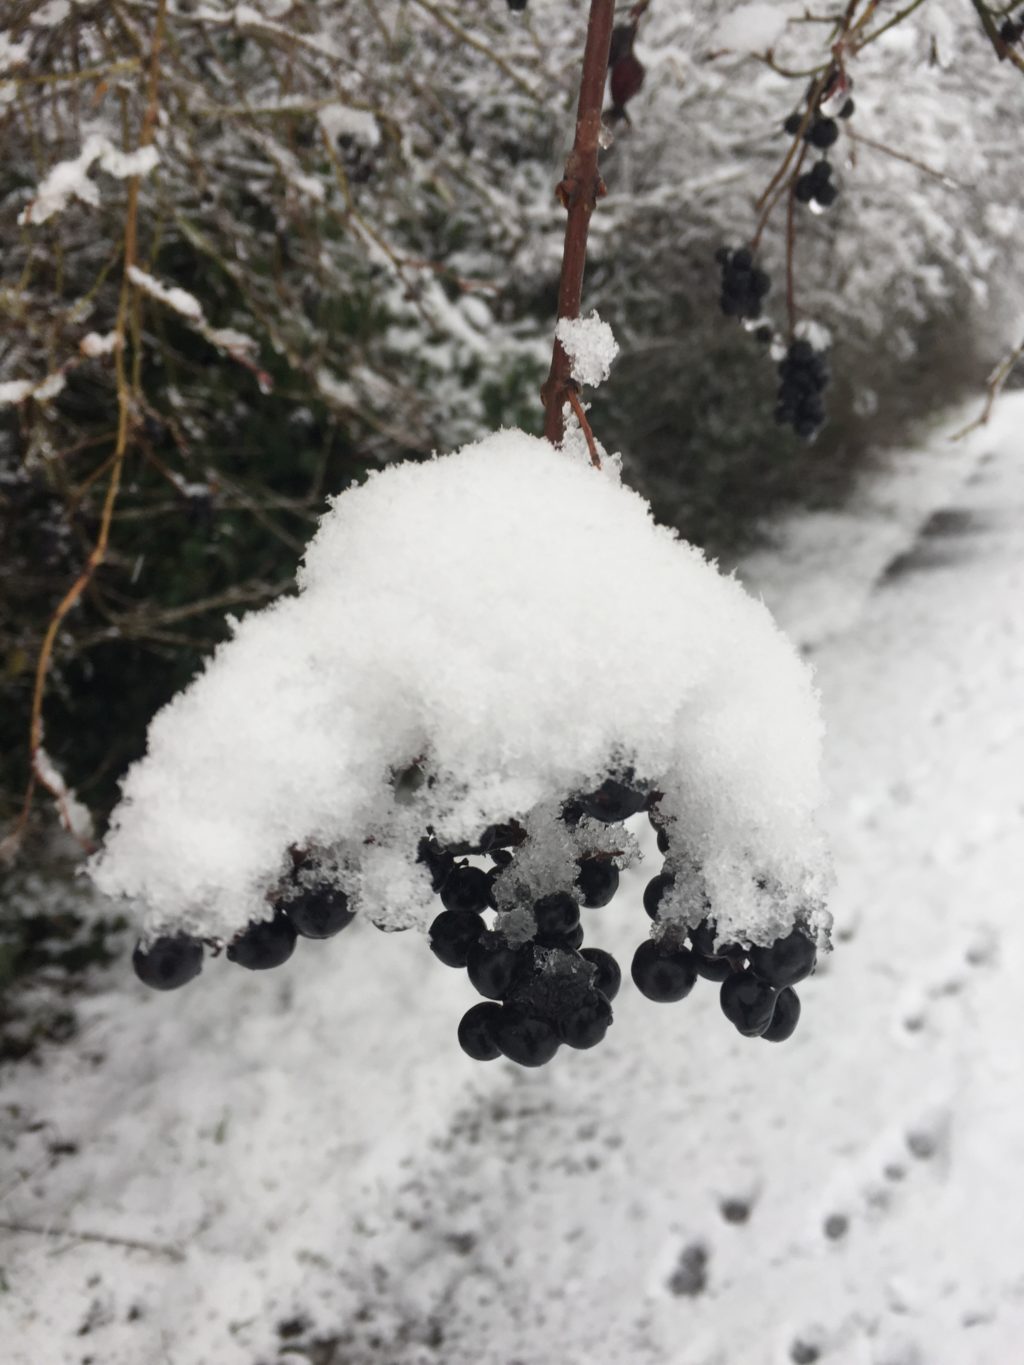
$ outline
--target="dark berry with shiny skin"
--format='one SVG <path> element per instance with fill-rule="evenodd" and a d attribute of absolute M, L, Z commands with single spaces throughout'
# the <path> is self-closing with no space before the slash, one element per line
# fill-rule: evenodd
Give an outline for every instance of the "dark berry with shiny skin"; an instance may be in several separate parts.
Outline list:
<path fill-rule="evenodd" d="M 591 908 L 600 908 L 606 906 L 613 898 L 619 886 L 619 871 L 611 859 L 599 856 L 589 856 L 579 860 L 576 885 L 579 889 L 584 906 Z"/>
<path fill-rule="evenodd" d="M 445 910 L 435 918 L 428 931 L 430 947 L 437 958 L 446 965 L 453 968 L 464 968 L 467 964 L 469 951 L 478 942 L 484 927 L 479 915 L 472 911 L 456 910 Z"/>
<path fill-rule="evenodd" d="M 532 954 L 527 945 L 515 947 L 508 944 L 500 935 L 488 930 L 470 948 L 467 955 L 466 967 L 470 982 L 480 994 L 492 1000 L 501 1000 L 510 992 L 519 977 L 532 966 Z"/>
<path fill-rule="evenodd" d="M 602 1041 L 614 1017 L 609 1000 L 599 992 L 594 992 L 593 996 L 576 1009 L 558 1021 L 558 1030 L 561 1040 L 571 1047 L 582 1050 L 591 1048 Z"/>
<path fill-rule="evenodd" d="M 664 827 L 657 827 L 657 850 L 665 856 L 669 850 L 669 837 L 667 831 Z"/>
<path fill-rule="evenodd" d="M 540 898 L 534 903 L 533 912 L 538 937 L 559 937 L 569 934 L 580 924 L 579 904 L 572 895 L 564 892 L 558 892 Z"/>
<path fill-rule="evenodd" d="M 656 920 L 660 915 L 660 906 L 665 894 L 676 884 L 673 874 L 664 872 L 654 877 L 646 886 L 643 895 L 643 905 L 649 917 Z"/>
<path fill-rule="evenodd" d="M 333 936 L 349 925 L 355 919 L 355 912 L 348 910 L 348 900 L 346 894 L 335 887 L 325 885 L 302 891 L 299 895 L 282 906 L 300 936 L 312 939 L 325 939 Z"/>
<path fill-rule="evenodd" d="M 775 990 L 747 969 L 730 975 L 722 984 L 720 996 L 721 1007 L 725 1015 L 744 1036 L 760 1036 L 771 1022 L 776 996 Z"/>
<path fill-rule="evenodd" d="M 474 1060 L 485 1061 L 496 1059 L 501 1053 L 493 1038 L 493 1029 L 501 1013 L 501 1006 L 491 1002 L 482 1002 L 470 1008 L 462 1018 L 458 1027 L 458 1041 L 464 1052 Z"/>
<path fill-rule="evenodd" d="M 154 989 L 165 991 L 180 988 L 199 975 L 202 969 L 203 957 L 203 946 L 200 941 L 184 934 L 157 937 L 145 950 L 139 942 L 133 952 L 132 963 L 136 976 L 146 985 Z"/>
<path fill-rule="evenodd" d="M 581 948 L 580 956 L 596 968 L 594 988 L 610 1001 L 614 999 L 618 992 L 621 984 L 621 971 L 615 958 L 604 950 L 593 948 Z"/>
<path fill-rule="evenodd" d="M 645 809 L 647 804 L 647 794 L 618 779 L 608 778 L 593 792 L 575 797 L 575 803 L 583 814 L 602 822 L 609 823 L 621 822 Z"/>
<path fill-rule="evenodd" d="M 666 951 L 656 942 L 649 940 L 641 944 L 635 952 L 631 966 L 632 979 L 642 994 L 652 1001 L 666 1003 L 680 1000 L 690 993 L 697 979 L 697 973 L 692 960 L 692 956 L 686 948 Z"/>
<path fill-rule="evenodd" d="M 503 1006 L 491 1029 L 494 1041 L 504 1056 L 519 1065 L 531 1067 L 543 1065 L 555 1055 L 560 1044 L 559 1036 L 550 1022 L 527 1014 L 512 1006 Z"/>
<path fill-rule="evenodd" d="M 563 933 L 536 934 L 535 941 L 538 946 L 549 948 L 558 948 L 568 951 L 574 951 L 580 948 L 584 940 L 584 931 L 581 924 L 577 923 L 575 927 Z"/>
<path fill-rule="evenodd" d="M 800 999 L 791 987 L 785 987 L 778 993 L 771 1022 L 760 1037 L 771 1042 L 780 1042 L 788 1040 L 795 1030 L 799 1021 L 801 1010 Z"/>
<path fill-rule="evenodd" d="M 440 891 L 440 899 L 447 909 L 453 911 L 465 911 L 479 913 L 486 909 L 490 901 L 490 883 L 487 872 L 480 868 L 469 866 L 455 868 L 446 879 Z"/>
<path fill-rule="evenodd" d="M 296 928 L 286 914 L 279 910 L 272 919 L 252 923 L 226 950 L 227 959 L 250 970 L 267 970 L 282 965 L 293 953 L 297 935 Z"/>
<path fill-rule="evenodd" d="M 792 986 L 809 975 L 816 964 L 816 945 L 800 929 L 794 929 L 791 933 L 767 947 L 753 946 L 749 952 L 750 970 L 759 978 L 776 987 Z"/>

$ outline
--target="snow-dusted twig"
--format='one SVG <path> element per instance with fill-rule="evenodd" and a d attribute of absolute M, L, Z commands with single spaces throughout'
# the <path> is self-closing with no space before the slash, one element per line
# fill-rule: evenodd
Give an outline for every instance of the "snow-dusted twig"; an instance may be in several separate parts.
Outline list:
<path fill-rule="evenodd" d="M 574 143 L 556 193 L 568 213 L 558 300 L 558 319 L 579 317 L 590 217 L 604 189 L 598 166 L 603 101 L 614 14 L 614 0 L 592 0 L 588 23 Z M 573 386 L 570 357 L 556 335 L 550 370 L 541 392 L 545 413 L 545 437 L 557 444 L 564 434 L 563 406 Z"/>

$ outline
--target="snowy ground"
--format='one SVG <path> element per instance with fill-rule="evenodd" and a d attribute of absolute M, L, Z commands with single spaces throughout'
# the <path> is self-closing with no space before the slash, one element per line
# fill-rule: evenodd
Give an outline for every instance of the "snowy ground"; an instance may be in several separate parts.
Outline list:
<path fill-rule="evenodd" d="M 979 439 L 905 458 L 840 516 L 796 520 L 744 573 L 813 653 L 829 725 L 830 824 L 838 862 L 837 950 L 801 990 L 805 1013 L 795 1039 L 777 1047 L 736 1036 L 706 982 L 678 1006 L 652 1006 L 624 984 L 609 1039 L 591 1053 L 565 1053 L 539 1072 L 468 1062 L 454 1044 L 455 1022 L 474 996 L 463 975 L 435 964 L 416 934 L 384 936 L 359 923 L 327 945 L 303 944 L 285 969 L 255 978 L 213 962 L 187 992 L 162 998 L 134 985 L 126 964 L 81 1004 L 81 1034 L 34 1064 L 7 1070 L 0 1095 L 0 1355 L 12 1365 L 266 1365 L 279 1358 L 333 1365 L 826 1365 L 1013 1365 L 1024 1337 L 1024 1057 L 1020 1046 L 1024 924 L 1020 911 L 1024 801 L 1024 468 L 1019 457 L 1024 401 L 1009 398 Z M 660 863 L 651 844 L 646 865 L 608 908 L 587 912 L 588 941 L 624 959 L 647 930 L 638 892 Z"/>

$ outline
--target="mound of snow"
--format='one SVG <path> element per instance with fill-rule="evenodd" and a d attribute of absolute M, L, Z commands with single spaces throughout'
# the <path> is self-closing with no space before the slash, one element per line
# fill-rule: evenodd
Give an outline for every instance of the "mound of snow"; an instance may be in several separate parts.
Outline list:
<path fill-rule="evenodd" d="M 178 929 L 221 940 L 269 913 L 268 898 L 291 866 L 290 850 L 311 850 L 357 909 L 390 928 L 427 922 L 438 909 L 416 847 L 429 826 L 443 842 L 475 836 L 487 825 L 517 817 L 530 832 L 538 887 L 547 890 L 596 831 L 586 818 L 572 831 L 558 818 L 559 803 L 619 772 L 659 793 L 680 877 L 669 912 L 699 920 L 707 896 L 722 935 L 766 942 L 790 928 L 798 914 L 821 930 L 828 864 L 815 825 L 821 724 L 810 674 L 764 608 L 668 529 L 655 526 L 647 502 L 622 484 L 614 460 L 598 473 L 585 457 L 516 431 L 502 431 L 447 457 L 389 467 L 335 499 L 307 551 L 297 594 L 245 618 L 198 678 L 153 720 L 146 755 L 128 774 L 106 844 L 90 867 L 101 890 L 140 901 L 145 934 Z"/>

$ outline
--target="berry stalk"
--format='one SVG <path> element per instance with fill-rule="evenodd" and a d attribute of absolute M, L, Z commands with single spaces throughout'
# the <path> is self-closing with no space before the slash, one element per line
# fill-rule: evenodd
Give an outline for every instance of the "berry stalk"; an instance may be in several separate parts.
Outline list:
<path fill-rule="evenodd" d="M 604 92 L 614 16 L 614 0 L 591 0 L 584 54 L 574 143 L 566 162 L 564 175 L 555 192 L 568 213 L 558 299 L 558 318 L 577 318 L 580 312 L 589 223 L 596 201 L 606 192 L 598 170 L 598 159 Z M 570 360 L 558 338 L 554 339 L 552 363 L 540 395 L 546 412 L 544 434 L 548 440 L 557 445 L 564 435 L 563 406 L 573 388 Z"/>

